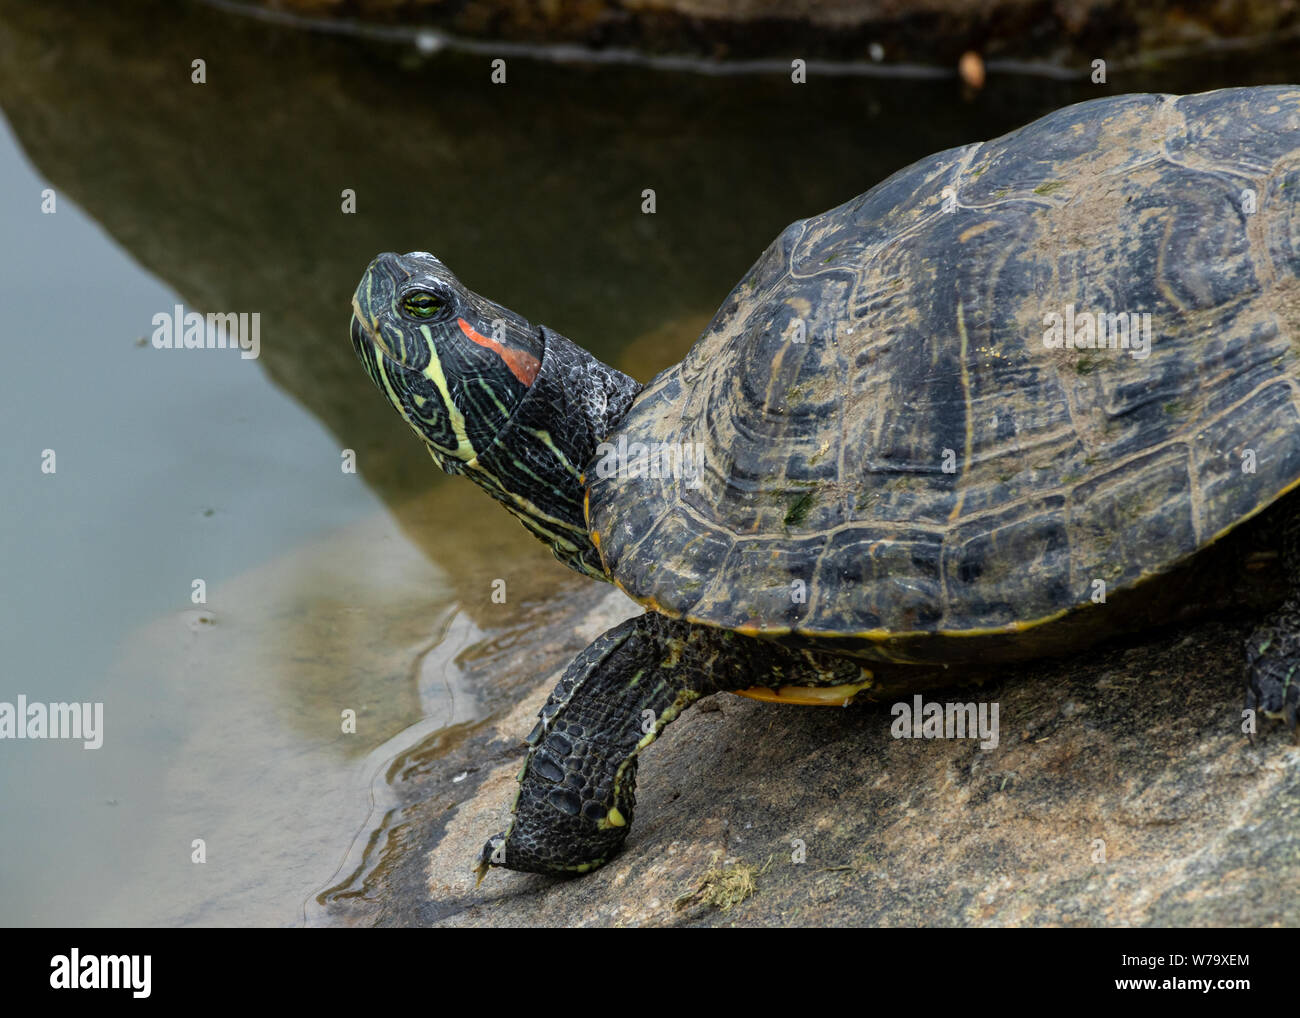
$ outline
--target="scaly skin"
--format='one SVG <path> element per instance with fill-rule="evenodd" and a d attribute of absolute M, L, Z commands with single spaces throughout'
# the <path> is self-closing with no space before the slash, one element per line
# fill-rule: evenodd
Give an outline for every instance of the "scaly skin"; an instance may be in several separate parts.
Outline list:
<path fill-rule="evenodd" d="M 603 634 L 571 663 L 543 709 L 532 734 L 509 829 L 488 840 L 476 865 L 480 880 L 490 866 L 545 873 L 581 873 L 602 865 L 619 851 L 634 816 L 637 757 L 683 709 L 705 695 L 761 685 L 776 688 L 787 685 L 833 686 L 870 683 L 870 673 L 851 660 L 783 647 L 733 632 L 695 625 L 651 613 L 627 621 Z"/>
<path fill-rule="evenodd" d="M 1284 719 L 1294 736 L 1300 737 L 1300 731 L 1297 727 L 1297 709 L 1300 702 L 1300 590 L 1286 601 L 1245 641 L 1247 685 L 1245 707 L 1271 717 Z M 1286 517 L 1282 532 L 1283 559 L 1288 575 L 1300 581 L 1300 509 Z"/>

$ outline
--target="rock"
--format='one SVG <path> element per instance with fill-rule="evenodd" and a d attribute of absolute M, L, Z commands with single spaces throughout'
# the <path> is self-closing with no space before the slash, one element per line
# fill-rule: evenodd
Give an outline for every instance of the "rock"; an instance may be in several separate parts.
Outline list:
<path fill-rule="evenodd" d="M 617 47 L 651 53 L 692 53 L 711 58 L 818 58 L 924 64 L 952 68 L 965 50 L 979 48 L 993 57 L 1083 67 L 1098 56 L 1110 62 L 1149 56 L 1158 49 L 1205 47 L 1224 40 L 1261 39 L 1295 29 L 1300 16 L 1293 4 L 1224 4 L 1152 0 L 1136 5 L 1120 0 L 1063 0 L 1048 5 L 1020 0 L 589 0 L 580 4 L 539 4 L 531 0 L 482 0 L 454 4 L 433 0 L 259 0 L 266 8 L 313 18 L 341 15 L 390 26 L 394 23 L 444 32 L 446 36 L 423 36 L 426 48 L 445 48 L 459 37 L 515 43 L 576 44 L 599 48 Z"/>
<path fill-rule="evenodd" d="M 844 709 L 772 706 L 722 694 L 685 713 L 642 757 L 635 823 L 623 853 L 591 875 L 567 880 L 494 870 L 476 891 L 470 867 L 481 844 L 505 825 L 527 734 L 557 675 L 537 672 L 636 610 L 621 594 L 596 590 L 564 607 L 554 629 L 493 667 L 539 675 L 513 709 L 480 725 L 453 752 L 406 767 L 405 808 L 393 819 L 381 858 L 360 881 L 321 896 L 326 905 L 316 920 L 391 925 L 1097 925 L 1250 926 L 1300 924 L 1300 751 L 1282 727 L 1267 721 L 1253 746 L 1241 733 L 1241 646 L 1248 620 L 1216 621 L 1164 632 L 1153 642 L 1102 649 L 1076 660 L 1039 662 L 980 690 L 925 694 L 928 701 L 995 701 L 1000 705 L 1001 744 L 983 751 L 971 740 L 893 739 L 889 705 L 861 704 Z M 792 862 L 801 841 L 806 861 Z"/>

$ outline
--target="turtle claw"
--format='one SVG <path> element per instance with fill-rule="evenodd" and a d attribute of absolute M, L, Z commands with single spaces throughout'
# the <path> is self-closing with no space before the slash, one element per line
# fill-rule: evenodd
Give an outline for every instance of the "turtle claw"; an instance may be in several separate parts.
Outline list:
<path fill-rule="evenodd" d="M 475 890 L 480 886 L 492 866 L 504 864 L 503 858 L 497 861 L 503 854 L 504 845 L 507 837 L 506 832 L 501 832 L 489 839 L 485 843 L 476 860 L 473 871 L 476 875 Z"/>

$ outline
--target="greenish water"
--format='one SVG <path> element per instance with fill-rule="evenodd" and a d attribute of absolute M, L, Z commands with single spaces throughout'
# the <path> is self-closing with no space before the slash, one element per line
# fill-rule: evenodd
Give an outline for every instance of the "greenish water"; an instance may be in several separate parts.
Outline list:
<path fill-rule="evenodd" d="M 432 732 L 504 709 L 533 676 L 503 675 L 471 685 L 458 663 L 487 642 L 545 630 L 547 600 L 579 583 L 470 486 L 442 478 L 360 372 L 347 339 L 348 299 L 364 265 L 377 250 L 433 249 L 472 287 L 562 332 L 644 379 L 679 358 L 743 270 L 786 223 L 847 200 L 920 155 L 1006 131 L 1062 104 L 1120 91 L 1184 91 L 1288 80 L 1295 57 L 1282 51 L 1200 59 L 1113 78 L 1109 86 L 997 75 L 976 97 L 946 79 L 729 77 L 511 60 L 507 85 L 492 85 L 486 59 L 307 34 L 189 6 L 0 2 L 0 284 L 6 364 L 0 380 L 0 565 L 7 609 L 0 617 L 5 665 L 0 697 L 104 703 L 104 745 L 0 740 L 0 922 L 10 924 L 299 923 L 312 896 L 340 875 L 377 820 L 371 790 L 387 759 Z M 262 353 L 252 361 L 227 351 L 159 351 L 146 344 L 154 315 L 180 304 L 199 311 L 259 313 Z M 490 602 L 491 581 L 504 576 L 513 594 L 506 611 Z M 207 84 L 189 81 L 193 59 L 207 60 Z M 357 193 L 357 215 L 339 211 L 344 188 Z M 644 189 L 655 189 L 657 214 L 640 213 Z M 207 582 L 207 604 L 191 602 L 193 579 Z M 356 451 L 358 473 L 340 470 L 343 449 Z M 41 473 L 44 449 L 56 451 L 57 472 Z M 191 862 L 193 840 L 204 839 L 208 862 Z M 44 188 L 58 196 L 54 215 L 41 212 Z M 346 710 L 357 712 L 356 734 L 340 730 Z"/>

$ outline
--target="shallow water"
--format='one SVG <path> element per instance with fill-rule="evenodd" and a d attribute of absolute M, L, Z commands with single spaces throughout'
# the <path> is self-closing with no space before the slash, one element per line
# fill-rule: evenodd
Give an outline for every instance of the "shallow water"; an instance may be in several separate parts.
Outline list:
<path fill-rule="evenodd" d="M 289 924 L 323 919 L 311 903 L 328 887 L 364 884 L 365 846 L 382 824 L 390 761 L 412 747 L 505 708 L 533 676 L 477 671 L 471 684 L 459 664 L 505 640 L 535 640 L 548 624 L 548 604 L 581 584 L 474 489 L 441 476 L 361 373 L 347 341 L 348 298 L 367 260 L 380 249 L 434 249 L 469 285 L 562 332 L 643 379 L 678 359 L 750 262 L 787 222 L 845 201 L 921 154 L 1000 133 L 1068 102 L 1118 91 L 1187 91 L 1288 79 L 1294 52 L 1209 57 L 1124 75 L 1109 86 L 998 76 L 976 97 L 952 81 L 846 77 L 793 86 L 779 74 L 725 77 L 511 60 L 507 85 L 490 85 L 485 59 L 306 34 L 201 8 L 136 5 L 129 14 L 90 4 L 0 2 L 0 278 L 5 364 L 0 383 L 5 675 L 0 698 L 104 703 L 104 746 L 0 740 L 0 924 Z M 152 349 L 152 316 L 179 303 L 203 311 L 259 312 L 263 355 Z M 207 85 L 189 83 L 195 55 L 208 60 Z M 340 214 L 342 189 L 356 189 L 358 214 Z M 487 596 L 495 578 L 508 580 L 506 606 Z M 643 189 L 656 190 L 658 213 L 640 214 Z M 342 450 L 356 450 L 358 473 L 340 470 Z M 41 213 L 42 189 L 56 192 L 57 213 Z M 207 582 L 206 605 L 190 600 L 195 578 Z M 56 450 L 57 472 L 41 473 L 44 449 Z M 205 841 L 207 862 L 191 862 L 195 838 Z M 340 730 L 346 710 L 357 712 L 355 735 Z"/>

